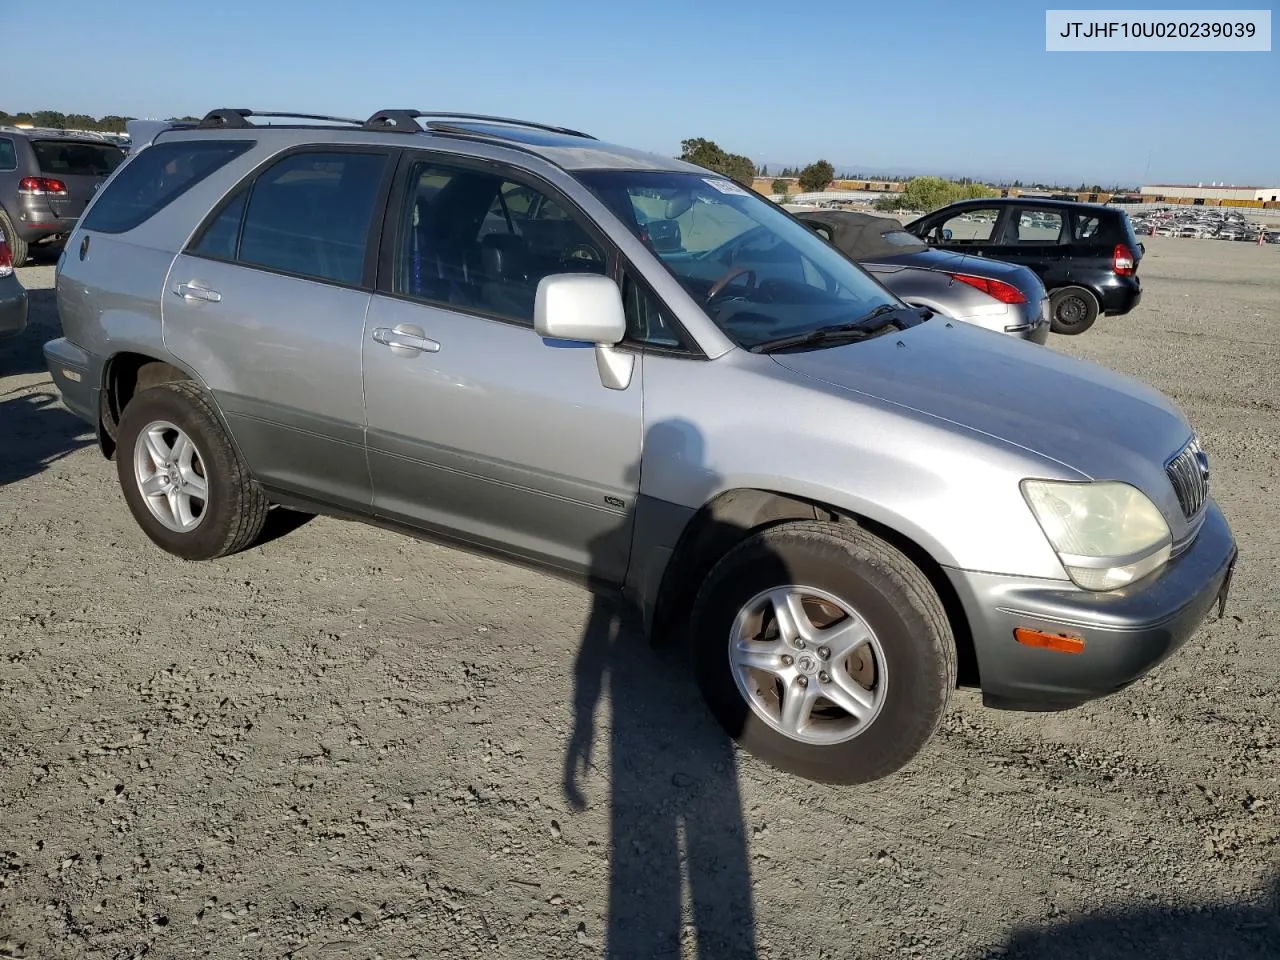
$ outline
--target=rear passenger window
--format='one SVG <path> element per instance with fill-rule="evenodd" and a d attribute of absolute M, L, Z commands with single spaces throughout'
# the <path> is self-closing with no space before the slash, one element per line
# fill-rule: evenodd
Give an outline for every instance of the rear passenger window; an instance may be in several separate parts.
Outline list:
<path fill-rule="evenodd" d="M 504 179 L 498 174 L 421 162 L 412 167 L 402 225 L 394 292 L 532 325 L 535 295 L 540 280 L 547 275 L 572 272 L 605 273 L 607 255 L 599 242 L 559 202 L 540 190 Z"/>
<path fill-rule="evenodd" d="M 1057 243 L 1062 230 L 1063 216 L 1060 211 L 1030 209 L 1019 212 L 1016 233 L 1008 239 L 1021 244 L 1034 244 Z"/>
<path fill-rule="evenodd" d="M 192 253 L 216 259 L 234 260 L 238 252 L 240 229 L 249 191 L 242 189 L 231 201 L 224 206 L 212 223 L 207 226 L 202 236 L 192 248 Z"/>
<path fill-rule="evenodd" d="M 133 229 L 149 219 L 184 193 L 251 147 L 251 142 L 217 140 L 213 141 L 184 141 L 155 144 L 144 149 L 118 170 L 86 215 L 83 222 L 84 229 L 109 234 L 122 233 Z"/>
<path fill-rule="evenodd" d="M 315 153 L 305 152 L 286 157 L 260 175 L 249 190 L 236 262 L 354 286 L 362 282 L 364 261 L 376 201 L 388 160 L 387 155 L 350 152 Z"/>
<path fill-rule="evenodd" d="M 0 139 L 0 171 L 10 171 L 15 170 L 17 166 L 16 157 L 16 149 L 13 141 L 8 139 Z"/>
<path fill-rule="evenodd" d="M 308 278 L 359 286 L 362 281 L 365 257 L 375 206 L 389 158 L 384 153 L 308 152 L 289 155 L 264 171 L 251 183 L 241 187 L 206 226 L 189 249 L 191 254 L 269 269 Z"/>

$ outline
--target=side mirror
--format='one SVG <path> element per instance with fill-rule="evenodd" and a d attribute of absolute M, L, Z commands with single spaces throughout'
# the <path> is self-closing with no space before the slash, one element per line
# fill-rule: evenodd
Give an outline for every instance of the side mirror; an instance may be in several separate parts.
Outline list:
<path fill-rule="evenodd" d="M 945 241 L 950 241 L 953 236 L 953 231 L 949 228 L 944 228 L 942 231 L 942 239 Z"/>
<path fill-rule="evenodd" d="M 620 289 L 611 278 L 594 274 L 554 274 L 543 278 L 538 284 L 534 307 L 534 329 L 541 336 L 548 339 L 594 344 L 598 371 L 603 385 L 611 389 L 625 390 L 631 382 L 635 360 L 635 354 L 618 350 L 615 346 L 626 336 L 626 319 Z"/>

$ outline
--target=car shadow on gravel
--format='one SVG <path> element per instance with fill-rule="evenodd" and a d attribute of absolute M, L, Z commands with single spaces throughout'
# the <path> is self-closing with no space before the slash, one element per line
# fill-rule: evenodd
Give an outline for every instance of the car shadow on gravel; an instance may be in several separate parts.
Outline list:
<path fill-rule="evenodd" d="M 28 290 L 28 320 L 26 328 L 21 335 L 0 341 L 0 377 L 47 372 L 47 367 L 43 354 L 43 343 L 62 335 L 57 313 L 55 292 L 51 289 Z"/>
<path fill-rule="evenodd" d="M 1209 960 L 1214 957 L 1235 960 L 1276 960 L 1280 955 L 1280 873 L 1276 873 L 1265 901 L 1259 905 L 1163 907 L 1107 910 L 1079 920 L 1040 929 L 1017 931 L 998 952 L 985 954 L 1008 960 L 1144 960 Z"/>
<path fill-rule="evenodd" d="M 62 407 L 56 394 L 46 391 L 11 393 L 0 395 L 0 487 L 22 480 L 37 474 L 64 457 L 96 441 L 89 426 Z"/>
<path fill-rule="evenodd" d="M 614 960 L 665 960 L 689 955 L 726 960 L 757 957 L 750 871 L 734 747 L 707 710 L 677 644 L 647 645 L 637 613 L 620 602 L 599 594 L 594 600 L 575 663 L 574 723 L 564 763 L 564 791 L 569 808 L 582 812 L 589 804 L 578 778 L 595 766 L 592 755 L 597 708 L 607 706 L 610 838 L 607 929 L 602 954 Z M 652 427 L 645 444 L 676 453 L 692 468 L 701 463 L 702 438 L 693 424 L 671 420 Z M 606 552 L 616 558 L 620 534 L 630 540 L 631 517 L 619 528 L 600 538 L 594 556 L 604 568 Z M 690 923 L 685 922 L 685 889 Z"/>

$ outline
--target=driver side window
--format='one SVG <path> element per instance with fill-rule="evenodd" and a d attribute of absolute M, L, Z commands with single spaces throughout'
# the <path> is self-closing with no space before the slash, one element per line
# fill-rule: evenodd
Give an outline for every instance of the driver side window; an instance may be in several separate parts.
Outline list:
<path fill-rule="evenodd" d="M 600 243 L 556 200 L 544 192 L 493 173 L 423 161 L 411 167 L 399 242 L 394 291 L 414 298 L 531 326 L 537 286 L 545 275 L 573 272 L 606 273 L 606 254 Z"/>

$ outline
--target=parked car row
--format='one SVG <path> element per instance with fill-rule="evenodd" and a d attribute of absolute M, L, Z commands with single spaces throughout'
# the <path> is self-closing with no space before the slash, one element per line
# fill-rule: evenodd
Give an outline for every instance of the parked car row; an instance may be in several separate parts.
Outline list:
<path fill-rule="evenodd" d="M 688 642 L 704 699 L 729 736 L 769 764 L 818 780 L 853 784 L 886 776 L 910 761 L 933 736 L 956 685 L 979 687 L 989 707 L 1062 710 L 1125 688 L 1186 642 L 1212 607 L 1225 605 L 1237 552 L 1232 532 L 1210 493 L 1208 460 L 1187 417 L 1163 394 L 1104 368 L 910 304 L 876 278 L 911 272 L 923 298 L 943 275 L 1034 316 L 1043 289 L 1033 267 L 999 266 L 982 245 L 1026 244 L 1044 258 L 1050 291 L 1097 282 L 1099 309 L 1112 288 L 1075 271 L 1102 260 L 1131 307 L 1140 248 L 1122 224 L 1089 207 L 1045 205 L 1038 218 L 1010 203 L 938 212 L 904 235 L 865 229 L 873 271 L 836 249 L 850 236 L 844 222 L 818 219 L 827 240 L 767 199 L 699 166 L 610 144 L 564 127 L 469 115 L 383 110 L 364 120 L 258 125 L 250 111 L 216 110 L 195 125 L 134 131 L 132 154 L 88 203 L 56 272 L 62 335 L 43 347 L 49 371 L 67 407 L 93 427 L 136 523 L 161 550 L 190 561 L 223 557 L 253 545 L 277 506 L 354 518 L 543 568 L 635 605 L 650 639 Z M 918 260 L 894 262 L 896 243 Z"/>
<path fill-rule="evenodd" d="M 1044 294 L 1028 291 L 1023 273 L 1010 273 L 1008 264 L 1034 276 L 1047 295 L 1047 320 L 1056 334 L 1078 335 L 1091 327 L 1099 315 L 1125 315 L 1138 305 L 1143 294 L 1137 270 L 1145 250 L 1124 210 L 1114 206 L 1033 198 L 1001 198 L 958 201 L 903 225 L 895 219 L 881 219 L 884 227 L 877 231 L 875 215 L 846 211 L 809 211 L 796 214 L 910 302 L 920 303 L 948 316 L 1043 343 L 1048 333 L 1030 319 Z M 979 310 L 971 288 L 976 288 L 988 295 Z M 938 258 L 944 252 L 960 259 Z"/>
<path fill-rule="evenodd" d="M 1268 228 L 1236 211 L 1221 208 L 1181 207 L 1177 208 L 1157 208 L 1135 216 L 1133 222 L 1135 230 L 1140 233 L 1160 236 L 1202 239 L 1206 238 L 1257 243 L 1260 236 L 1267 243 L 1280 242 L 1280 230 Z"/>

